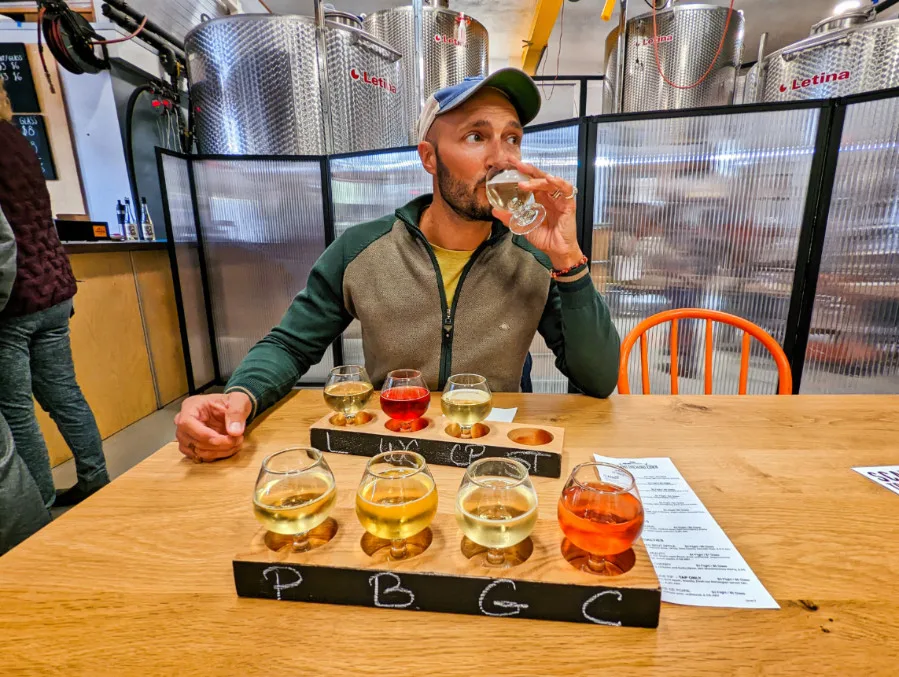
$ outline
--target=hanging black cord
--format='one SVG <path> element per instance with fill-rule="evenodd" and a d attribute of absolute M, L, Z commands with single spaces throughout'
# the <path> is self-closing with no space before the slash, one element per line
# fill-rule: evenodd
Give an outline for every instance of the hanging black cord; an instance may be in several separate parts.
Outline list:
<path fill-rule="evenodd" d="M 141 95 L 145 92 L 154 93 L 154 87 L 148 84 L 143 84 L 134 89 L 129 97 L 126 108 L 125 127 L 125 142 L 126 162 L 130 187 L 134 203 L 139 204 L 140 196 L 138 192 L 137 180 L 132 147 L 133 137 L 133 115 L 136 104 Z"/>

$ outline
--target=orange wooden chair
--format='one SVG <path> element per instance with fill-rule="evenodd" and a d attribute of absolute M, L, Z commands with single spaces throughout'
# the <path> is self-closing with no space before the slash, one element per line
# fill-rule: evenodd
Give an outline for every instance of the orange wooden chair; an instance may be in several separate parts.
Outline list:
<path fill-rule="evenodd" d="M 792 378 L 791 369 L 784 351 L 774 338 L 760 327 L 742 318 L 724 312 L 692 308 L 684 308 L 660 312 L 643 321 L 629 333 L 622 344 L 618 384 L 619 394 L 630 394 L 628 374 L 628 363 L 631 351 L 635 343 L 640 339 L 641 363 L 643 394 L 650 394 L 646 332 L 653 327 L 671 321 L 670 340 L 671 364 L 671 394 L 678 395 L 678 321 L 682 319 L 704 319 L 706 343 L 705 350 L 705 394 L 712 394 L 712 336 L 713 322 L 728 324 L 742 330 L 743 334 L 739 383 L 739 395 L 746 395 L 751 338 L 756 338 L 767 348 L 777 365 L 779 376 L 778 395 L 792 395 Z"/>

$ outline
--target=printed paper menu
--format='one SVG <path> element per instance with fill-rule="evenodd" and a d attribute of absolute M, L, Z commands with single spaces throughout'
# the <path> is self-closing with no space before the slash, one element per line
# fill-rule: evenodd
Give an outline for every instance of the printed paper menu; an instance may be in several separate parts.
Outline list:
<path fill-rule="evenodd" d="M 863 467 L 853 468 L 853 470 L 859 473 L 886 488 L 898 494 L 899 494 L 899 466 L 874 466 L 872 467 Z"/>
<path fill-rule="evenodd" d="M 626 468 L 634 475 L 644 505 L 645 520 L 642 538 L 662 587 L 662 600 L 670 603 L 700 606 L 742 608 L 780 608 L 669 458 L 617 459 L 595 455 L 596 460 L 618 464 Z"/>

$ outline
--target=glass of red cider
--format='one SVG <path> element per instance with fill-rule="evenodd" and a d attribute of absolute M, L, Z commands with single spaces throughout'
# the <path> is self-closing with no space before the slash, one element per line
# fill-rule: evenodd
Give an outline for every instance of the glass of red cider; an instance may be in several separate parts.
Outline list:
<path fill-rule="evenodd" d="M 427 411 L 430 405 L 430 392 L 424 380 L 420 371 L 409 369 L 402 369 L 389 372 L 383 384 L 380 396 L 380 402 L 382 409 L 390 418 L 399 423 L 399 432 L 410 432 L 416 429 L 414 425 Z"/>
<path fill-rule="evenodd" d="M 562 492 L 558 506 L 558 518 L 562 531 L 569 542 L 586 552 L 588 556 L 581 567 L 584 571 L 604 575 L 615 575 L 622 572 L 606 559 L 629 550 L 642 532 L 644 521 L 644 509 L 633 475 L 623 467 L 607 463 L 592 462 L 580 464 L 574 468 Z"/>

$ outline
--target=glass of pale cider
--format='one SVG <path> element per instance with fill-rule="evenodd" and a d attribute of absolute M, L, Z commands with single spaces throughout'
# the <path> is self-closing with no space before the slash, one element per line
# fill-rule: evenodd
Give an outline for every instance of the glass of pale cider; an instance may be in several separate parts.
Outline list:
<path fill-rule="evenodd" d="M 469 465 L 461 482 L 456 499 L 456 520 L 461 530 L 469 540 L 487 549 L 487 564 L 495 566 L 506 566 L 505 550 L 520 543 L 530 536 L 537 522 L 537 495 L 526 468 L 521 462 L 510 458 L 482 458 Z"/>
<path fill-rule="evenodd" d="M 320 450 L 309 447 L 291 447 L 270 455 L 263 460 L 256 482 L 254 494 L 254 514 L 268 531 L 293 537 L 292 548 L 294 552 L 303 552 L 310 549 L 308 532 L 320 525 L 327 519 L 336 502 L 336 485 L 334 476 Z"/>
<path fill-rule="evenodd" d="M 442 412 L 446 418 L 460 426 L 462 438 L 472 438 L 472 427 L 487 418 L 492 410 L 492 395 L 485 377 L 475 374 L 458 374 L 452 376 L 448 381 L 442 394 L 441 403 Z"/>
<path fill-rule="evenodd" d="M 324 398 L 327 405 L 334 411 L 344 416 L 347 425 L 352 425 L 357 415 L 363 411 L 373 394 L 373 386 L 364 367 L 357 365 L 345 365 L 336 367 L 330 371 L 324 389 Z"/>

